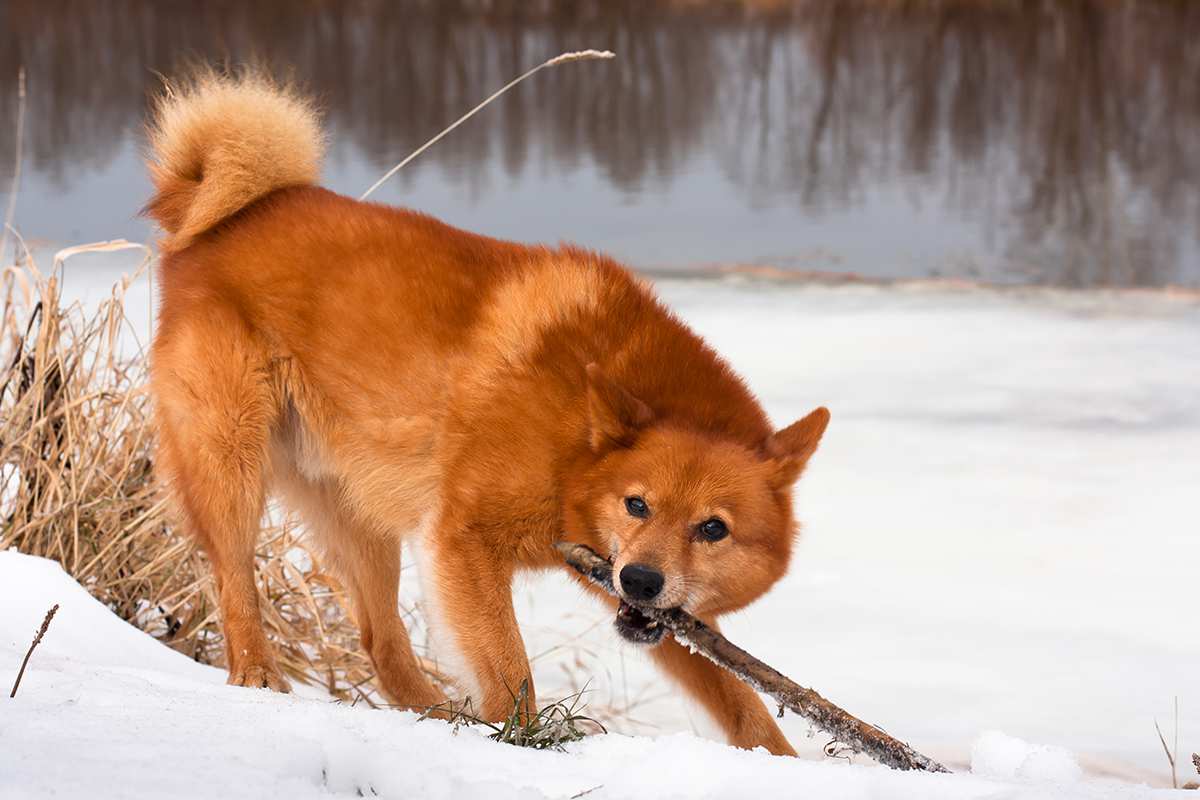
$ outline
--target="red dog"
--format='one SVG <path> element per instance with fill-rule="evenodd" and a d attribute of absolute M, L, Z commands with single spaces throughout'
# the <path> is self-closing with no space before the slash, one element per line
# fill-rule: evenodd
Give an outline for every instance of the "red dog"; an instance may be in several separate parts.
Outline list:
<path fill-rule="evenodd" d="M 152 363 L 160 462 L 188 529 L 204 544 L 219 586 L 231 684 L 287 690 L 262 630 L 252 559 L 266 495 L 274 491 L 301 512 L 353 594 L 361 638 L 386 693 L 399 705 L 423 709 L 444 699 L 419 670 L 397 608 L 401 542 L 420 544 L 425 592 L 464 667 L 466 687 L 484 717 L 497 719 L 511 709 L 511 690 L 531 676 L 509 589 L 516 570 L 563 568 L 551 543 L 563 537 L 613 555 L 619 591 L 635 603 L 684 608 L 709 622 L 760 597 L 786 570 L 794 537 L 790 489 L 817 446 L 830 416 L 823 407 L 777 432 L 745 385 L 717 355 L 656 300 L 650 288 L 608 257 L 572 247 L 525 246 L 463 232 L 418 213 L 349 199 L 315 186 L 323 142 L 316 115 L 306 100 L 259 77 L 206 76 L 161 98 L 151 124 L 153 196 L 146 209 L 163 227 L 162 311 Z M 647 618 L 623 602 L 617 605 L 616 628 L 628 640 L 656 643 L 653 658 L 720 722 L 733 745 L 794 752 L 753 689 L 662 635 Z"/>

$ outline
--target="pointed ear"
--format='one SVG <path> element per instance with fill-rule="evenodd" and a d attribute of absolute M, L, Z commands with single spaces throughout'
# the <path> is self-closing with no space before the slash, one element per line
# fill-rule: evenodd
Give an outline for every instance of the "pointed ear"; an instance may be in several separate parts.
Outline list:
<path fill-rule="evenodd" d="M 587 382 L 587 402 L 590 430 L 590 441 L 592 449 L 597 452 L 616 446 L 627 446 L 631 444 L 638 431 L 650 423 L 653 417 L 651 409 L 644 403 L 607 377 L 596 363 L 591 363 L 586 366 Z"/>
<path fill-rule="evenodd" d="M 772 482 L 775 488 L 785 488 L 795 482 L 800 476 L 809 459 L 817 447 L 830 419 L 830 413 L 825 407 L 819 407 L 800 420 L 772 435 L 767 441 L 765 448 L 768 457 L 774 465 L 775 470 Z"/>

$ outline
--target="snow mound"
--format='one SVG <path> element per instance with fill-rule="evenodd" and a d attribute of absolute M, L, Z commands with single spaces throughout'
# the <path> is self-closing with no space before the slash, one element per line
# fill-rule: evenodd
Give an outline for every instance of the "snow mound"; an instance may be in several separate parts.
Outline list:
<path fill-rule="evenodd" d="M 0 553 L 0 606 L 0 644 L 23 654 L 49 608 L 58 603 L 59 609 L 52 624 L 52 635 L 48 634 L 36 651 L 41 669 L 31 669 L 22 682 L 25 689 L 32 689 L 41 677 L 75 663 L 93 666 L 145 668 L 183 675 L 200 680 L 220 677 L 215 670 L 204 667 L 121 621 L 62 570 L 58 562 L 9 551 Z"/>
<path fill-rule="evenodd" d="M 1041 745 L 1034 745 L 998 731 L 989 731 L 980 736 L 972 749 L 971 770 L 973 774 L 990 777 L 1056 783 L 1068 783 L 1077 781 L 1082 777 L 1083 771 L 1073 756 L 1063 748 Z"/>
<path fill-rule="evenodd" d="M 506 800 L 510 798 L 725 798 L 793 796 L 938 800 L 942 798 L 1166 798 L 1167 792 L 1129 784 L 1081 780 L 1069 756 L 996 734 L 985 735 L 976 749 L 976 774 L 936 775 L 895 772 L 865 763 L 813 762 L 737 750 L 687 734 L 652 738 L 606 735 L 573 745 L 564 753 L 525 750 L 491 742 L 475 730 L 418 718 L 410 713 L 345 706 L 325 700 L 224 686 L 222 672 L 195 664 L 121 621 L 88 595 L 53 562 L 4 551 L 0 555 L 0 679 L 13 676 L 46 609 L 55 602 L 62 606 L 44 641 L 33 657 L 16 699 L 0 698 L 0 796 L 10 800 L 51 796 L 66 798 L 261 798 L 400 797 Z"/>

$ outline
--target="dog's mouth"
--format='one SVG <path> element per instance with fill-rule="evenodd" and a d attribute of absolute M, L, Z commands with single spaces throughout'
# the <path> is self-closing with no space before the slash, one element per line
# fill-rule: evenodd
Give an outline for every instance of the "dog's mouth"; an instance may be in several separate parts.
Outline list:
<path fill-rule="evenodd" d="M 666 631 L 664 626 L 635 607 L 621 599 L 614 621 L 614 626 L 618 634 L 629 642 L 646 645 L 654 645 L 661 641 Z"/>

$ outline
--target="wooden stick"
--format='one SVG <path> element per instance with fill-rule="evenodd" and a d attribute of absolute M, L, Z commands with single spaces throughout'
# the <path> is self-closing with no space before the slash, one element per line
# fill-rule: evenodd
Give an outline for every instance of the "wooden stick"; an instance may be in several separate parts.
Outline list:
<path fill-rule="evenodd" d="M 827 700 L 815 691 L 801 686 L 732 643 L 719 633 L 681 609 L 657 609 L 638 606 L 639 611 L 664 625 L 680 643 L 726 669 L 757 690 L 773 697 L 780 705 L 780 713 L 787 708 L 803 717 L 857 753 L 864 753 L 893 769 L 950 772 L 946 767 L 920 753 L 876 727 L 858 719 Z M 619 596 L 613 584 L 611 563 L 587 546 L 568 542 L 559 542 L 555 546 L 569 565 L 613 596 Z"/>
<path fill-rule="evenodd" d="M 10 699 L 15 697 L 25 670 L 33 651 L 43 638 L 59 607 L 56 603 L 47 613 L 23 660 L 10 694 Z"/>

